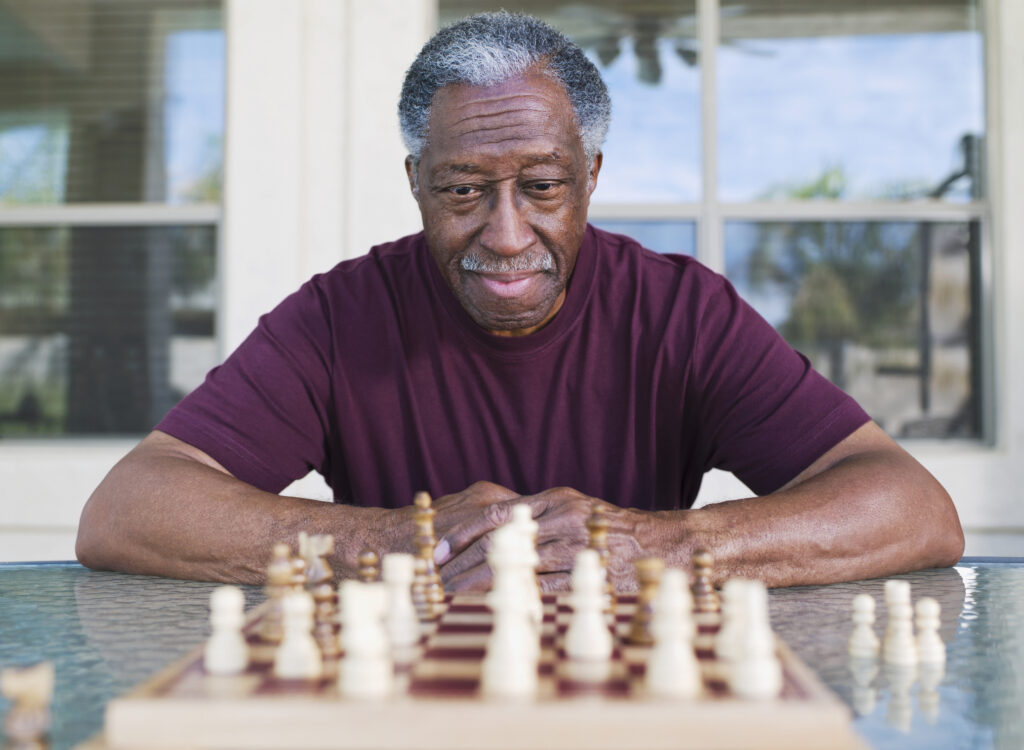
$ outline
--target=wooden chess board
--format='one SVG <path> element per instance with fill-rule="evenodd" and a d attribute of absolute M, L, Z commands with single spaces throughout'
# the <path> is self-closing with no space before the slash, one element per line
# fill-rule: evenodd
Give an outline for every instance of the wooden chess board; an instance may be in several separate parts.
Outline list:
<path fill-rule="evenodd" d="M 437 749 L 586 748 L 776 748 L 783 749 L 864 748 L 851 727 L 849 711 L 780 640 L 778 647 L 785 683 L 780 698 L 758 702 L 730 696 L 710 646 L 717 626 L 713 619 L 700 621 L 696 647 L 704 681 L 704 695 L 690 700 L 654 699 L 643 694 L 646 649 L 618 643 L 610 663 L 596 667 L 570 661 L 559 646 L 571 613 L 562 596 L 545 595 L 538 696 L 530 701 L 490 700 L 479 695 L 481 663 L 493 619 L 481 595 L 456 595 L 438 621 L 428 626 L 420 645 L 396 665 L 399 690 L 387 700 L 342 699 L 335 685 L 336 663 L 330 666 L 325 677 L 315 681 L 280 680 L 272 675 L 273 648 L 259 642 L 256 634 L 263 607 L 251 613 L 246 628 L 254 662 L 243 675 L 217 678 L 204 673 L 201 647 L 108 706 L 104 733 L 79 750 L 152 750 L 159 748 L 310 750 L 317 748 Z M 631 617 L 636 600 L 624 596 L 617 604 L 617 628 L 623 633 Z"/>

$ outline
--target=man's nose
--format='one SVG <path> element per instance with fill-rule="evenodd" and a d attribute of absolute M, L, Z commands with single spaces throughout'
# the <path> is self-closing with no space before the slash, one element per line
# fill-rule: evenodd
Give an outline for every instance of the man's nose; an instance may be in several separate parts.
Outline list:
<path fill-rule="evenodd" d="M 513 190 L 499 190 L 493 197 L 486 223 L 480 238 L 482 245 L 488 250 L 497 255 L 508 256 L 518 255 L 528 249 L 536 241 L 536 236 L 527 219 L 523 206 Z"/>

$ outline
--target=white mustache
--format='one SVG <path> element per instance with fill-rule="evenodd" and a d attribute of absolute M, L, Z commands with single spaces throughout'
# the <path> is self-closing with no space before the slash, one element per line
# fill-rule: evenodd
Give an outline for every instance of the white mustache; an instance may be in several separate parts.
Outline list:
<path fill-rule="evenodd" d="M 552 255 L 546 251 L 539 254 L 513 256 L 509 258 L 485 259 L 476 256 L 468 255 L 462 257 L 460 263 L 462 270 L 470 272 L 499 274 L 506 273 L 551 271 L 554 267 L 554 261 Z"/>

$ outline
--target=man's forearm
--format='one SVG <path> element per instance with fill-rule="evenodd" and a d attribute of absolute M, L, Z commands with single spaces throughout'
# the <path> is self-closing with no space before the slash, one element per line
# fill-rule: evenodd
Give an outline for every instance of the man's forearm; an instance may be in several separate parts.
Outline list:
<path fill-rule="evenodd" d="M 801 585 L 878 577 L 911 570 L 955 564 L 963 551 L 963 537 L 956 511 L 941 485 L 911 457 L 898 449 L 882 449 L 846 456 L 824 470 L 771 495 L 716 504 L 696 510 L 655 514 L 658 520 L 645 528 L 645 548 L 663 550 L 671 563 L 688 568 L 690 555 L 697 548 L 707 548 L 715 557 L 715 575 L 719 581 L 736 576 L 761 579 L 771 586 Z"/>
<path fill-rule="evenodd" d="M 378 549 L 387 538 L 385 551 L 392 551 L 408 537 L 410 552 L 412 523 L 401 523 L 401 512 L 338 505 L 299 498 L 283 497 L 258 490 L 218 468 L 196 460 L 184 444 L 155 432 L 117 464 L 95 491 L 83 510 L 76 551 L 81 562 L 89 567 L 180 578 L 262 584 L 273 543 L 283 541 L 293 544 L 300 530 L 334 535 L 336 552 L 331 561 L 337 574 L 350 577 L 356 573 L 356 557 L 364 544 Z"/>

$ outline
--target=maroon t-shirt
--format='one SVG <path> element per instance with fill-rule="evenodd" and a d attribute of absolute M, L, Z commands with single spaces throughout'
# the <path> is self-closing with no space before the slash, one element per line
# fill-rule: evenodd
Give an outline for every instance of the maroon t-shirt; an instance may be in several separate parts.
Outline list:
<path fill-rule="evenodd" d="M 732 471 L 760 495 L 777 489 L 869 419 L 859 406 L 819 374 L 740 298 L 728 282 L 689 257 L 657 255 L 628 238 L 588 227 L 563 307 L 545 328 L 525 337 L 498 337 L 476 326 L 447 286 L 419 233 L 379 247 L 313 278 L 273 310 L 231 356 L 156 427 L 207 452 L 238 478 L 273 493 L 315 468 L 332 487 L 336 501 L 387 507 L 407 506 L 418 489 L 437 496 L 461 490 L 479 479 L 492 481 L 524 494 L 564 485 L 619 505 L 647 509 L 683 509 L 693 504 L 704 473 L 714 467 Z"/>

